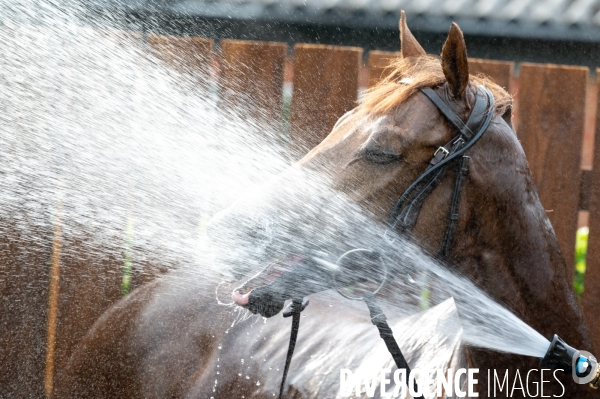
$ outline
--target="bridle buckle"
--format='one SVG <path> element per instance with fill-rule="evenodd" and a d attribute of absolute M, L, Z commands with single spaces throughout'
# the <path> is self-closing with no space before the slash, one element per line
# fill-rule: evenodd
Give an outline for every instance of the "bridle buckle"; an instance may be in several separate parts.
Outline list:
<path fill-rule="evenodd" d="M 435 151 L 434 156 L 435 157 L 437 157 L 438 153 L 443 152 L 443 156 L 442 159 L 446 158 L 450 153 L 445 147 L 441 146 Z"/>

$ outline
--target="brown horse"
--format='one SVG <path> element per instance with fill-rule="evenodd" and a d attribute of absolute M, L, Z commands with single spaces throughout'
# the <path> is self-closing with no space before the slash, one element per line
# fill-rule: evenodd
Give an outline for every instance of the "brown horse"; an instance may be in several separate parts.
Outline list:
<path fill-rule="evenodd" d="M 465 43 L 459 27 L 453 24 L 439 59 L 427 55 L 401 19 L 401 56 L 390 76 L 365 96 L 357 108 L 341 118 L 328 137 L 271 186 L 270 196 L 263 197 L 259 206 L 270 221 L 251 216 L 253 207 L 237 207 L 224 213 L 212 223 L 211 236 L 230 245 L 230 251 L 216 251 L 216 262 L 238 277 L 245 274 L 249 266 L 272 260 L 273 234 L 268 233 L 271 221 L 279 225 L 275 236 L 287 237 L 277 250 L 280 257 L 286 250 L 298 257 L 305 248 L 318 252 L 333 248 L 343 251 L 359 245 L 352 241 L 353 233 L 366 227 L 369 220 L 384 221 L 403 190 L 422 173 L 435 150 L 456 135 L 454 129 L 419 89 L 431 86 L 464 121 L 470 113 L 477 85 L 484 85 L 492 91 L 496 100 L 493 120 L 484 136 L 469 152 L 471 167 L 463 192 L 455 238 L 448 264 L 450 268 L 464 275 L 546 337 L 556 333 L 577 348 L 591 350 L 590 338 L 566 272 L 566 266 L 553 230 L 538 197 L 525 156 L 510 123 L 510 95 L 491 82 L 469 75 Z M 55 398 L 192 398 L 275 397 L 287 348 L 289 321 L 277 316 L 264 321 L 254 317 L 236 322 L 236 311 L 214 303 L 214 285 L 193 274 L 175 274 L 140 288 L 106 312 L 83 339 L 57 383 Z M 287 398 L 339 396 L 339 368 L 390 367 L 390 358 L 363 308 L 339 305 L 327 293 L 314 296 L 303 317 L 298 346 L 288 380 Z M 413 232 L 414 240 L 427 250 L 440 248 L 453 186 L 451 172 L 424 204 Z M 510 385 L 518 368 L 524 382 L 526 372 L 539 366 L 539 359 L 468 348 L 467 357 L 471 367 L 479 367 L 479 397 L 487 397 L 487 369 L 510 370 Z M 317 174 L 330 190 L 303 190 L 294 176 L 299 170 Z M 253 310 L 270 316 L 282 309 L 285 296 L 266 298 Z M 589 387 L 576 385 L 566 376 L 562 379 L 566 397 L 592 397 Z M 265 272 L 252 279 L 256 290 L 277 278 Z M 557 384 L 545 386 L 544 395 L 560 395 L 563 389 Z M 248 297 L 241 291 L 233 294 L 236 303 L 247 306 Z M 377 234 L 366 232 L 361 240 L 373 243 Z M 243 260 L 232 249 L 247 246 Z M 351 203 L 331 200 L 338 194 L 351 199 Z M 529 397 L 517 389 L 513 397 Z M 323 281 L 321 289 L 332 285 Z"/>

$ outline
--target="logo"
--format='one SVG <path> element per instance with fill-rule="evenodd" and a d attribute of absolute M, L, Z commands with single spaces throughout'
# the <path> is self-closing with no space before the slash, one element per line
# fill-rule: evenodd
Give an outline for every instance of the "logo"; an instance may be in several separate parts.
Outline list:
<path fill-rule="evenodd" d="M 572 358 L 572 370 L 573 380 L 578 384 L 585 384 L 589 383 L 593 380 L 597 373 L 598 369 L 598 363 L 594 356 L 590 353 L 585 351 L 576 351 Z"/>

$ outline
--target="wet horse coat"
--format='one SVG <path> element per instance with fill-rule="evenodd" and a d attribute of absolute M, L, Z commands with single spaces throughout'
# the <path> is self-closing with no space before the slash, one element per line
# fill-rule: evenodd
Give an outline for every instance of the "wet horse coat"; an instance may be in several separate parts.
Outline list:
<path fill-rule="evenodd" d="M 483 138 L 469 152 L 471 166 L 460 206 L 460 215 L 449 267 L 471 278 L 478 286 L 548 338 L 556 332 L 574 347 L 591 350 L 589 335 L 566 272 L 566 266 L 555 235 L 538 196 L 522 149 L 510 124 L 510 97 L 496 85 L 469 76 L 465 44 L 458 26 L 453 25 L 439 60 L 427 56 L 402 21 L 402 58 L 389 78 L 365 96 L 358 108 L 341 119 L 329 136 L 298 163 L 298 167 L 318 171 L 328 176 L 334 189 L 346 193 L 378 220 L 384 221 L 402 190 L 421 173 L 434 151 L 456 134 L 434 106 L 417 89 L 432 86 L 464 121 L 473 103 L 473 84 L 484 84 L 495 94 L 497 114 Z M 182 279 L 164 279 L 141 288 L 103 315 L 80 344 L 57 387 L 56 397 L 145 397 L 271 397 L 275 393 L 284 359 L 289 324 L 278 316 L 266 321 L 251 319 L 233 325 L 232 309 L 216 306 L 212 287 L 191 277 Z M 316 299 L 306 311 L 290 375 L 288 397 L 336 397 L 339 368 L 361 363 L 366 352 L 384 347 L 367 319 L 367 312 L 344 306 L 332 314 L 326 301 Z M 414 231 L 414 237 L 426 250 L 439 247 L 446 222 L 445 216 L 452 190 L 452 178 L 447 178 L 426 201 Z M 480 397 L 487 397 L 487 368 L 525 373 L 538 365 L 539 359 L 496 353 L 481 349 L 467 349 L 470 366 L 480 368 Z M 587 386 L 577 386 L 565 375 L 565 397 L 593 397 Z M 276 214 L 286 214 L 310 199 L 298 194 L 298 202 L 274 203 Z M 230 228 L 226 220 L 244 220 L 234 208 L 216 223 L 215 230 Z M 375 363 L 385 365 L 392 361 L 384 350 Z M 561 395 L 561 388 L 554 386 L 543 393 Z M 350 331 L 351 339 L 346 340 L 341 331 Z M 247 224 L 250 232 L 257 227 Z"/>

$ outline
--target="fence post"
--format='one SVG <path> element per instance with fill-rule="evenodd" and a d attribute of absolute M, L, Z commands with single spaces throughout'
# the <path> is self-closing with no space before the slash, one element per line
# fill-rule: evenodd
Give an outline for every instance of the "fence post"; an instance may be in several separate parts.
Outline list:
<path fill-rule="evenodd" d="M 199 37 L 179 37 L 154 34 L 150 34 L 146 36 L 146 41 L 154 51 L 154 55 L 180 73 L 189 75 L 195 82 L 205 87 L 210 72 L 212 51 L 214 45 L 213 40 Z"/>
<path fill-rule="evenodd" d="M 55 349 L 57 320 L 58 314 L 58 301 L 60 281 L 60 258 L 62 242 L 62 202 L 59 197 L 55 211 L 50 270 L 48 300 L 48 327 L 46 345 L 46 357 L 44 381 L 44 387 L 47 397 L 51 397 L 53 390 L 54 379 Z"/>
<path fill-rule="evenodd" d="M 368 87 L 372 87 L 389 75 L 392 70 L 390 67 L 391 63 L 398 59 L 402 56 L 400 52 L 371 51 L 369 53 L 368 65 L 369 71 L 369 78 Z"/>
<path fill-rule="evenodd" d="M 283 106 L 283 78 L 287 47 L 286 43 L 277 43 L 231 40 L 223 40 L 219 43 L 221 47 L 220 102 L 222 108 L 235 112 L 240 116 L 253 120 L 267 131 L 271 129 L 276 133 L 280 134 Z"/>
<path fill-rule="evenodd" d="M 596 111 L 596 121 L 594 143 L 594 150 L 593 167 L 591 173 L 591 182 L 589 210 L 589 232 L 588 248 L 586 260 L 586 271 L 584 281 L 583 303 L 586 322 L 590 330 L 594 345 L 596 351 L 600 350 L 600 101 L 598 101 Z M 600 79 L 597 79 L 596 85 L 600 88 Z M 600 76 L 600 69 L 596 69 L 597 76 Z"/>
<path fill-rule="evenodd" d="M 582 67 L 527 64 L 521 64 L 519 112 L 520 116 L 517 133 L 527 157 L 531 171 L 543 205 L 554 228 L 567 265 L 566 277 L 572 282 L 574 274 L 574 246 L 578 219 L 581 173 L 581 155 L 584 126 L 586 89 L 589 69 Z"/>
<path fill-rule="evenodd" d="M 0 235 L 0 398 L 41 398 L 45 396 L 44 381 L 48 312 L 48 289 L 52 233 L 50 218 L 51 199 L 23 195 L 23 188 L 36 195 L 44 192 L 44 186 L 25 170 L 21 171 L 23 148 L 30 145 L 27 141 L 29 131 L 24 130 L 20 141 L 13 143 L 15 148 L 4 148 L 1 157 L 2 177 L 13 176 L 15 180 L 3 178 L 0 185 L 3 195 Z M 51 30 L 43 27 L 11 24 L 0 25 L 4 41 L 0 47 L 0 85 L 4 90 L 1 102 L 3 107 L 10 105 L 13 97 L 35 94 L 38 115 L 51 116 L 57 95 L 55 90 L 40 90 L 39 78 L 51 83 L 57 77 L 55 65 L 61 61 L 61 56 L 55 52 L 57 41 Z M 35 129 L 49 120 L 41 117 L 39 126 L 29 112 L 8 112 L 13 115 L 2 123 L 2 135 L 18 134 L 19 129 Z M 15 71 L 24 72 L 15 92 Z M 32 200 L 36 205 L 27 209 L 26 204 Z M 13 201 L 6 204 L 7 198 L 13 197 Z"/>
<path fill-rule="evenodd" d="M 343 47 L 309 44 L 297 44 L 294 48 L 294 65 L 293 92 L 291 110 L 290 142 L 292 151 L 295 157 L 299 158 L 322 141 L 328 135 L 335 123 L 343 114 L 356 106 L 359 72 L 362 53 L 362 48 Z"/>
<path fill-rule="evenodd" d="M 509 90 L 510 81 L 514 67 L 514 62 L 499 61 L 483 59 L 468 59 L 469 67 L 469 71 L 472 76 L 482 75 L 490 77 L 494 82 L 506 90 Z"/>

